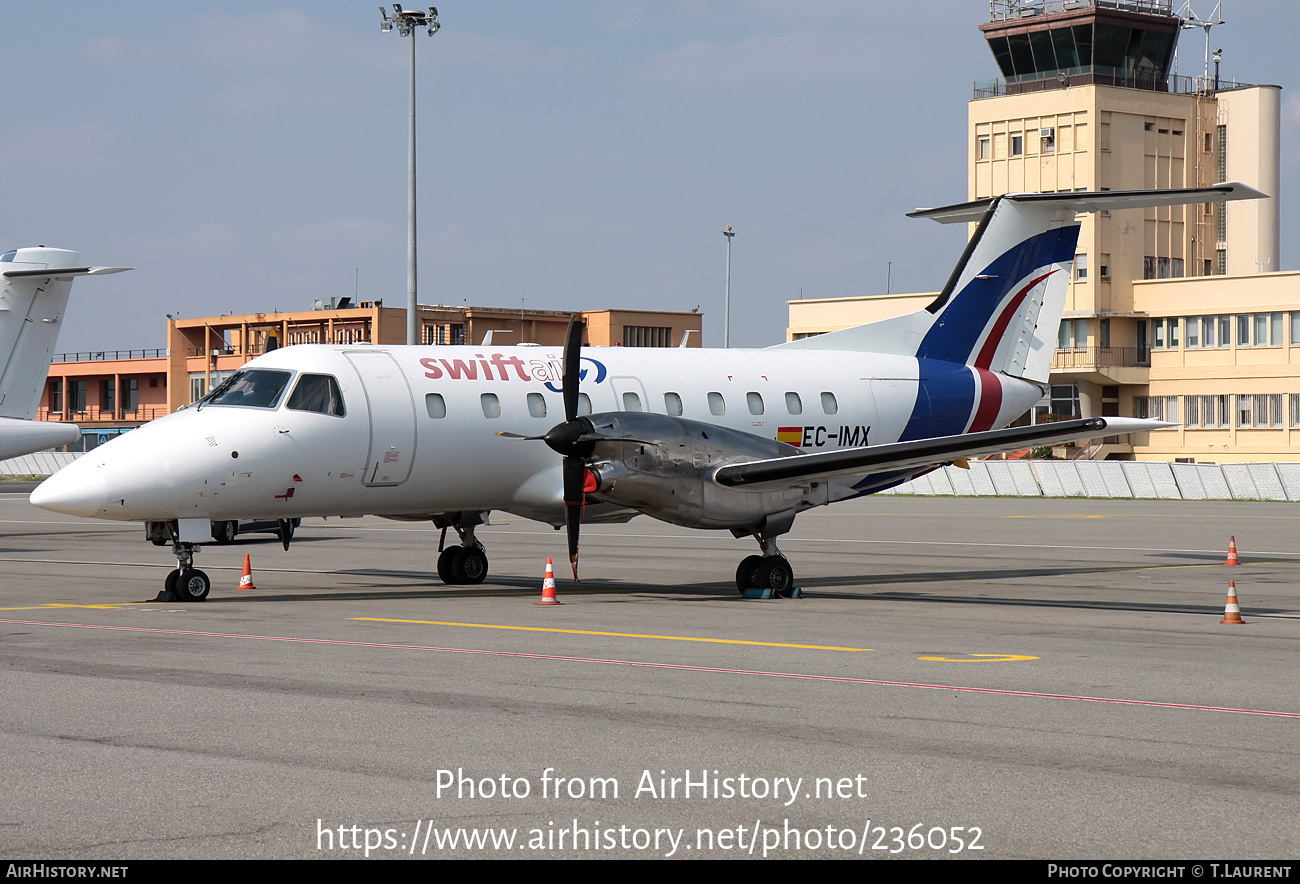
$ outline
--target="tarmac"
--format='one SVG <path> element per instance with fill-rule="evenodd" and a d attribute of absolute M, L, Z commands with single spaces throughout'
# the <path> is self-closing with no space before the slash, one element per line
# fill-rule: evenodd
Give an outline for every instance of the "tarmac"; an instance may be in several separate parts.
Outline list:
<path fill-rule="evenodd" d="M 804 599 L 742 599 L 732 576 L 754 543 L 639 518 L 626 525 L 584 528 L 579 584 L 571 582 L 563 533 L 497 512 L 480 532 L 492 570 L 482 586 L 446 587 L 436 577 L 438 532 L 430 526 L 373 519 L 306 519 L 287 553 L 269 533 L 206 546 L 195 560 L 215 584 L 206 603 L 153 603 L 174 559 L 146 541 L 141 525 L 66 518 L 32 508 L 20 486 L 0 487 L 0 733 L 6 761 L 0 771 L 0 856 L 30 859 L 511 857 L 1213 859 L 1294 859 L 1300 815 L 1300 508 L 1282 503 L 875 497 L 804 514 L 782 542 Z M 546 557 L 554 558 L 560 606 L 538 606 Z M 1234 580 L 1245 625 L 1221 625 L 1228 580 Z M 236 590 L 245 553 L 251 556 L 256 591 Z M 1243 564 L 1222 565 L 1233 535 Z"/>

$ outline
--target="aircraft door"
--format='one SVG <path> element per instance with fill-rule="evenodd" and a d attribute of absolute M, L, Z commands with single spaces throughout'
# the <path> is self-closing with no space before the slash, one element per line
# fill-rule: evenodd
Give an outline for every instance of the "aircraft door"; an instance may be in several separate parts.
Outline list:
<path fill-rule="evenodd" d="M 366 400 L 370 426 L 370 438 L 367 460 L 362 477 L 363 484 L 369 486 L 391 486 L 400 484 L 408 478 L 412 470 L 416 444 L 414 406 L 408 381 L 391 355 L 383 351 L 349 351 L 344 354 L 359 375 Z"/>

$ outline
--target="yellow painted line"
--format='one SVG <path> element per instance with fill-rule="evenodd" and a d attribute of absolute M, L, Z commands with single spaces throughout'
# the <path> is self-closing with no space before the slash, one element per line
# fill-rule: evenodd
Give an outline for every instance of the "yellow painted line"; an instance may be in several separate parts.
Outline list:
<path fill-rule="evenodd" d="M 869 651 L 873 649 L 754 641 L 646 634 L 635 634 L 567 629 L 456 622 L 397 619 L 364 617 L 348 618 L 361 621 L 450 626 L 557 633 L 667 640 L 804 649 L 854 652 Z"/>
<path fill-rule="evenodd" d="M 1006 515 L 1005 518 L 1011 518 L 1054 519 L 1101 519 L 1114 517 L 1113 515 L 1099 514 L 1037 514 L 1035 515 Z"/>
<path fill-rule="evenodd" d="M 1010 662 L 1041 659 L 1035 656 L 999 654 L 972 654 L 966 659 L 935 656 L 922 656 L 917 658 L 918 660 L 939 662 L 954 662 L 958 663 L 973 662 Z"/>
<path fill-rule="evenodd" d="M 127 603 L 89 604 L 55 603 L 49 603 L 40 605 L 20 607 L 10 607 L 0 608 L 1 611 L 39 610 L 55 608 L 100 609 L 112 609 L 140 604 L 139 602 L 129 602 Z"/>

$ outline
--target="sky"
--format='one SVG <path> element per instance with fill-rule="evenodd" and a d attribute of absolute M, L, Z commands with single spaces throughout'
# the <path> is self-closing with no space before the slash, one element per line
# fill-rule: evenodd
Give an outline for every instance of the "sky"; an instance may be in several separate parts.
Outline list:
<path fill-rule="evenodd" d="M 784 340 L 788 299 L 884 293 L 938 290 L 960 252 L 966 230 L 903 217 L 911 209 L 965 200 L 966 110 L 974 82 L 998 75 L 977 25 L 988 20 L 988 0 L 783 0 L 571 0 L 449 0 L 439 5 L 440 32 L 417 42 L 420 303 L 567 310 L 613 307 L 703 311 L 705 346 L 721 346 L 727 225 L 733 225 L 731 345 L 764 346 Z M 360 2 L 71 2 L 9 5 L 0 71 L 8 93 L 0 128 L 0 246 L 43 245 L 79 250 L 88 264 L 135 266 L 133 273 L 77 281 L 57 351 L 162 348 L 167 313 L 188 317 L 308 308 L 317 297 L 352 296 L 402 307 L 406 299 L 407 40 L 381 30 L 377 5 Z M 1292 0 L 1223 0 L 1225 23 L 1211 32 L 1227 77 L 1283 86 L 1282 269 L 1300 268 L 1300 213 L 1290 199 L 1299 183 L 1300 67 L 1293 48 L 1300 12 Z M 1181 40 L 1183 74 L 1199 74 L 1205 38 L 1188 30 Z"/>

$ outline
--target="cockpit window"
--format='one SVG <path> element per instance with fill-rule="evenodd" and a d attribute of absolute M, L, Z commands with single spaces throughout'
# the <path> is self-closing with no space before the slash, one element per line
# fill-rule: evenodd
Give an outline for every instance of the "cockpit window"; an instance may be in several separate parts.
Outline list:
<path fill-rule="evenodd" d="M 336 416 L 345 416 L 346 410 L 337 379 L 330 375 L 302 374 L 287 403 L 289 409 Z"/>
<path fill-rule="evenodd" d="M 0 255 L 0 263 L 13 263 L 16 257 L 16 250 L 12 250 Z"/>
<path fill-rule="evenodd" d="M 258 369 L 238 372 L 212 391 L 210 395 L 200 402 L 200 406 L 212 405 L 266 408 L 275 408 L 278 403 L 291 375 L 288 371 Z"/>

